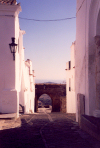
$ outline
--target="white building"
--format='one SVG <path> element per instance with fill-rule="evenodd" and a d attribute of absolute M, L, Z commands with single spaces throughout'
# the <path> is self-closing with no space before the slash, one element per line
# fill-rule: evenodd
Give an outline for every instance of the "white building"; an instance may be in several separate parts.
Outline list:
<path fill-rule="evenodd" d="M 17 4 L 16 0 L 0 0 L 0 64 L 1 62 L 0 67 L 0 113 L 16 113 L 18 117 L 19 113 L 19 103 L 22 107 L 23 105 L 24 111 L 25 113 L 34 112 L 34 103 L 35 93 L 34 78 L 34 74 L 32 70 L 32 63 L 30 60 L 24 61 L 24 55 L 23 40 L 23 36 L 25 33 L 25 31 L 20 30 L 19 23 L 18 15 L 21 10 L 21 8 L 20 4 Z M 14 58 L 13 55 L 10 50 L 9 45 L 12 41 L 11 40 L 12 37 L 15 38 L 15 42 L 17 45 L 17 50 L 15 54 L 15 60 L 12 58 Z"/>
<path fill-rule="evenodd" d="M 66 88 L 66 93 L 67 91 L 66 96 L 66 112 L 69 113 L 76 113 L 76 108 L 75 93 L 75 43 L 76 42 L 72 43 L 71 50 L 71 61 L 67 62 L 66 67 L 66 71 L 67 75 L 66 73 L 67 77 L 66 82 L 67 83 Z"/>
<path fill-rule="evenodd" d="M 84 114 L 93 116 L 98 117 L 100 117 L 100 0 L 77 0 L 76 19 L 76 33 L 75 52 L 75 96 L 76 108 L 76 112 L 77 122 L 79 118 L 79 114 L 81 111 L 82 108 L 84 110 Z M 85 99 L 82 104 L 82 101 L 81 103 L 82 98 L 82 94 L 83 95 Z M 69 101 L 69 105 L 68 103 L 67 106 L 70 106 L 71 103 Z M 85 100 L 85 105 L 84 103 Z M 80 110 L 79 108 L 80 106 Z"/>
<path fill-rule="evenodd" d="M 100 0 L 77 0 L 76 19 L 76 32 L 75 51 L 74 55 L 75 57 L 75 96 L 76 112 L 77 122 L 79 119 L 79 114 L 84 112 L 84 114 L 97 117 L 100 117 Z M 72 67 L 71 65 L 71 69 L 67 71 L 67 112 L 72 113 L 72 96 L 73 92 L 68 90 L 71 86 L 69 86 L 69 82 L 72 85 L 72 75 L 74 71 L 72 73 Z M 74 59 L 74 57 L 71 57 L 71 63 Z M 85 110 L 83 111 L 81 113 L 81 110 Z"/>
<path fill-rule="evenodd" d="M 99 87 L 100 83 L 99 78 L 98 78 L 100 74 L 99 69 L 99 47 L 100 45 L 98 41 L 100 41 L 100 0 L 85 0 L 83 4 L 83 0 L 77 0 L 77 10 L 76 29 L 76 44 L 75 71 L 76 92 L 76 99 L 79 92 L 85 96 L 85 114 L 90 115 L 96 115 L 96 111 L 97 113 L 97 117 L 99 113 L 100 115 L 100 95 L 99 91 L 100 89 Z"/>

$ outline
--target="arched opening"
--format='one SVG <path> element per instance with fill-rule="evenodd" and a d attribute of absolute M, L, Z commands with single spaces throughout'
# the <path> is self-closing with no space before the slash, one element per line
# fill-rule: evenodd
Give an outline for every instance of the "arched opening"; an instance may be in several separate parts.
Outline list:
<path fill-rule="evenodd" d="M 50 96 L 46 94 L 44 94 L 40 96 L 38 100 L 38 112 L 42 112 L 51 113 L 52 111 L 52 100 Z"/>

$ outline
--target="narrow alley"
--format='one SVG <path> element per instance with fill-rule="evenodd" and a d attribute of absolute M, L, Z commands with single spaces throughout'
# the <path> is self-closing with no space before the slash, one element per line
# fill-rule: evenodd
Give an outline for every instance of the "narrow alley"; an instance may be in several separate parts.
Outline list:
<path fill-rule="evenodd" d="M 47 113 L 46 109 L 41 111 L 43 112 L 34 114 L 26 115 L 21 115 L 20 118 L 15 121 L 16 120 L 5 120 L 1 130 L 0 131 L 0 148 L 100 148 L 100 142 L 95 139 L 86 133 L 82 131 L 79 127 L 77 122 L 75 122 L 75 119 L 73 115 L 72 114 L 52 113 Z"/>

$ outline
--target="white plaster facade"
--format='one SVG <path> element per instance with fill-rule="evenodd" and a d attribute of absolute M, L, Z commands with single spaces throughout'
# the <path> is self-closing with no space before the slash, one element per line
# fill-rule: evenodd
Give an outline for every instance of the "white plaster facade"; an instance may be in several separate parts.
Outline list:
<path fill-rule="evenodd" d="M 75 55 L 75 89 L 76 107 L 77 105 L 77 94 L 79 93 L 84 95 L 85 97 L 85 114 L 88 115 L 100 114 L 100 100 L 100 96 L 98 100 L 97 97 L 97 91 L 99 84 L 100 86 L 100 81 L 97 76 L 96 71 L 96 69 L 100 69 L 100 66 L 99 61 L 97 66 L 96 61 L 97 57 L 96 52 L 98 48 L 98 51 L 100 46 L 99 43 L 96 47 L 95 36 L 100 36 L 100 0 L 77 0 L 76 19 L 76 36 Z M 77 119 L 78 121 L 78 110 L 76 110 Z M 100 88 L 98 91 L 100 95 Z"/>
<path fill-rule="evenodd" d="M 21 10 L 21 6 L 18 4 L 13 5 L 7 4 L 1 4 L 0 2 L 0 113 L 16 113 L 18 117 L 19 113 L 19 104 L 20 104 L 25 107 L 25 113 L 34 112 L 34 104 L 35 92 L 34 79 L 34 75 L 32 69 L 32 63 L 30 60 L 24 61 L 24 57 L 23 40 L 23 36 L 25 33 L 25 31 L 20 30 L 19 23 L 18 15 Z M 10 52 L 9 43 L 11 43 L 11 39 L 13 36 L 16 40 L 15 41 L 17 45 L 18 43 L 17 50 L 17 51 L 15 55 L 15 62 L 13 59 L 13 54 Z"/>
<path fill-rule="evenodd" d="M 66 93 L 67 91 L 66 96 L 66 112 L 69 113 L 76 113 L 76 109 L 75 96 L 75 43 L 76 42 L 72 43 L 71 50 L 71 61 L 67 62 L 66 67 L 66 73 L 67 77 L 66 82 L 67 86 L 66 84 Z"/>

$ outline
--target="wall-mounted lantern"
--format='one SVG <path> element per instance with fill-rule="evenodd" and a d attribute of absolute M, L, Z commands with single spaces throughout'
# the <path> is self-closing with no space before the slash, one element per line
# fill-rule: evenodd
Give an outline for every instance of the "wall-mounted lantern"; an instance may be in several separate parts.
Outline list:
<path fill-rule="evenodd" d="M 12 43 L 9 44 L 9 45 L 11 52 L 12 54 L 13 52 L 13 60 L 15 60 L 15 54 L 17 50 L 17 44 L 15 44 L 15 39 L 16 38 L 12 37 Z"/>

